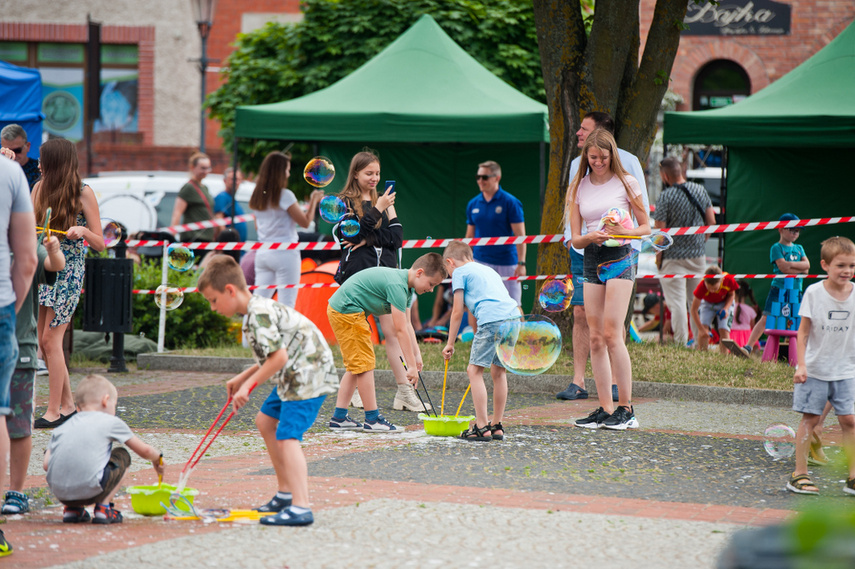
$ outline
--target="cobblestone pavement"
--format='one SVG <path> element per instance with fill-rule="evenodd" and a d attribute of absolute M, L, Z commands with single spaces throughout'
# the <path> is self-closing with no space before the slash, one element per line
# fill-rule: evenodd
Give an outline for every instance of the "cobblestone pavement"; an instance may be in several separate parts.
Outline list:
<path fill-rule="evenodd" d="M 377 395 L 384 413 L 391 421 L 408 427 L 402 435 L 331 433 L 325 426 L 335 401 L 329 397 L 305 441 L 315 522 L 310 528 L 285 529 L 239 524 L 166 521 L 133 513 L 127 493 L 117 495 L 117 506 L 127 518 L 120 526 L 63 526 L 60 510 L 47 489 L 39 462 L 50 433 L 37 431 L 27 485 L 35 511 L 23 516 L 10 516 L 3 528 L 16 553 L 2 562 L 9 567 L 142 567 L 233 566 L 257 568 L 337 567 L 356 564 L 369 567 L 434 567 L 451 563 L 465 567 L 574 567 L 591 563 L 628 563 L 636 569 L 660 567 L 714 567 L 717 554 L 737 529 L 784 521 L 809 498 L 791 495 L 782 489 L 792 461 L 774 461 L 762 448 L 762 430 L 771 423 L 797 424 L 798 415 L 785 408 L 641 399 L 635 403 L 642 429 L 624 432 L 592 431 L 572 427 L 571 420 L 587 415 L 597 401 L 557 402 L 552 394 L 511 394 L 506 420 L 507 440 L 481 444 L 425 435 L 416 414 L 390 410 L 395 391 L 382 390 Z M 139 436 L 162 449 L 169 465 L 165 482 L 176 483 L 179 470 L 225 402 L 224 375 L 158 371 L 110 376 L 120 389 L 119 413 Z M 258 393 L 211 447 L 188 483 L 201 491 L 195 503 L 202 508 L 250 508 L 266 501 L 275 490 L 275 480 L 260 437 L 253 433 L 253 417 L 266 393 Z M 849 504 L 842 491 L 840 467 L 814 468 L 814 476 L 829 504 Z M 124 485 L 154 484 L 156 476 L 148 464 L 136 458 Z M 453 412 L 463 392 L 446 393 L 446 413 Z M 833 444 L 839 440 L 839 430 L 830 426 L 827 438 Z M 440 405 L 441 392 L 432 390 L 433 403 Z M 471 414 L 471 397 L 462 410 Z M 360 420 L 363 411 L 350 411 Z"/>

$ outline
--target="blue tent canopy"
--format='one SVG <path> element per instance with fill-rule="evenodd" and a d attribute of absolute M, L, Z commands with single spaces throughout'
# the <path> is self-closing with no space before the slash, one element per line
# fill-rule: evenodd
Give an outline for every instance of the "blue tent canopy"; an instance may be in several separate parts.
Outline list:
<path fill-rule="evenodd" d="M 0 128 L 4 127 L 9 124 L 20 124 L 27 133 L 28 140 L 32 143 L 27 156 L 38 159 L 42 136 L 42 122 L 45 117 L 41 110 L 42 104 L 42 85 L 39 70 L 20 67 L 0 61 Z"/>

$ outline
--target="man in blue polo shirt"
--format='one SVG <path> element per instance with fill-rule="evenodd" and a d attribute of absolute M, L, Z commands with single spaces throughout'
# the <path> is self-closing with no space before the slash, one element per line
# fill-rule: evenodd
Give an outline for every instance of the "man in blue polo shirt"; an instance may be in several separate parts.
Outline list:
<path fill-rule="evenodd" d="M 520 200 L 503 190 L 500 185 L 501 177 L 501 167 L 494 161 L 487 161 L 479 164 L 476 177 L 481 194 L 473 198 L 467 205 L 467 224 L 466 237 L 526 236 L 523 209 Z M 474 261 L 490 267 L 503 277 L 520 276 L 526 275 L 525 259 L 526 253 L 526 244 L 473 247 Z M 520 305 L 521 299 L 521 288 L 520 281 L 506 281 L 504 283 L 511 297 Z"/>

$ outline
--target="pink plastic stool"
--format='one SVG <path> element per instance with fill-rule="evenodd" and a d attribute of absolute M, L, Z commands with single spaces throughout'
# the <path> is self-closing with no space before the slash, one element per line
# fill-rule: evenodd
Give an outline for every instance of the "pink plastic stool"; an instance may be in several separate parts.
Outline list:
<path fill-rule="evenodd" d="M 765 332 L 767 339 L 762 357 L 762 362 L 771 361 L 778 361 L 780 336 L 784 336 L 790 338 L 789 355 L 789 364 L 795 368 L 797 365 L 797 351 L 793 345 L 794 339 L 798 335 L 798 330 L 788 330 L 766 329 Z"/>

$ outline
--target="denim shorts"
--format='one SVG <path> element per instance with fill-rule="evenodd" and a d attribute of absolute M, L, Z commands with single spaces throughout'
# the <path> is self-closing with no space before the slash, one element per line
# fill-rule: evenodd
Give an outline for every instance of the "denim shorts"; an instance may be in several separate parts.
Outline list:
<path fill-rule="evenodd" d="M 616 247 L 606 247 L 591 243 L 585 248 L 583 276 L 585 283 L 600 285 L 607 284 L 598 276 L 598 268 L 601 264 L 627 259 L 626 267 L 611 278 L 630 280 L 634 280 L 636 275 L 637 265 L 637 253 L 635 253 L 631 245 L 623 245 Z M 633 261 L 633 255 L 636 255 Z"/>
<path fill-rule="evenodd" d="M 818 415 L 822 414 L 827 401 L 832 403 L 836 415 L 850 415 L 855 414 L 855 378 L 832 381 L 825 381 L 808 377 L 805 383 L 794 383 L 793 404 L 793 410 L 797 412 Z"/>
<path fill-rule="evenodd" d="M 262 405 L 260 412 L 279 421 L 276 431 L 276 440 L 282 440 L 295 439 L 301 442 L 304 433 L 314 424 L 326 396 L 320 396 L 312 399 L 292 401 L 282 401 L 279 396 L 275 386 L 270 395 Z"/>
<path fill-rule="evenodd" d="M 725 301 L 713 304 L 705 301 L 701 301 L 699 311 L 699 317 L 702 324 L 707 327 L 711 326 L 714 318 L 718 315 L 718 324 L 717 329 L 730 331 L 732 327 L 734 311 L 734 307 L 732 302 L 727 314 L 723 317 L 719 314 L 724 307 Z"/>
<path fill-rule="evenodd" d="M 574 288 L 571 300 L 571 306 L 584 306 L 583 286 L 584 280 L 583 276 L 584 264 L 584 256 L 571 248 L 569 249 L 570 259 L 570 269 Z"/>
<path fill-rule="evenodd" d="M 498 321 L 483 324 L 479 324 L 472 343 L 470 354 L 469 364 L 485 368 L 495 365 L 500 367 L 504 367 L 499 359 L 496 351 L 496 347 L 498 342 L 496 335 L 504 321 Z"/>
<path fill-rule="evenodd" d="M 15 304 L 11 303 L 7 306 L 0 308 L 0 415 L 9 415 L 11 411 L 11 393 L 10 389 L 12 376 L 18 361 L 18 351 L 16 335 L 16 321 Z"/>

